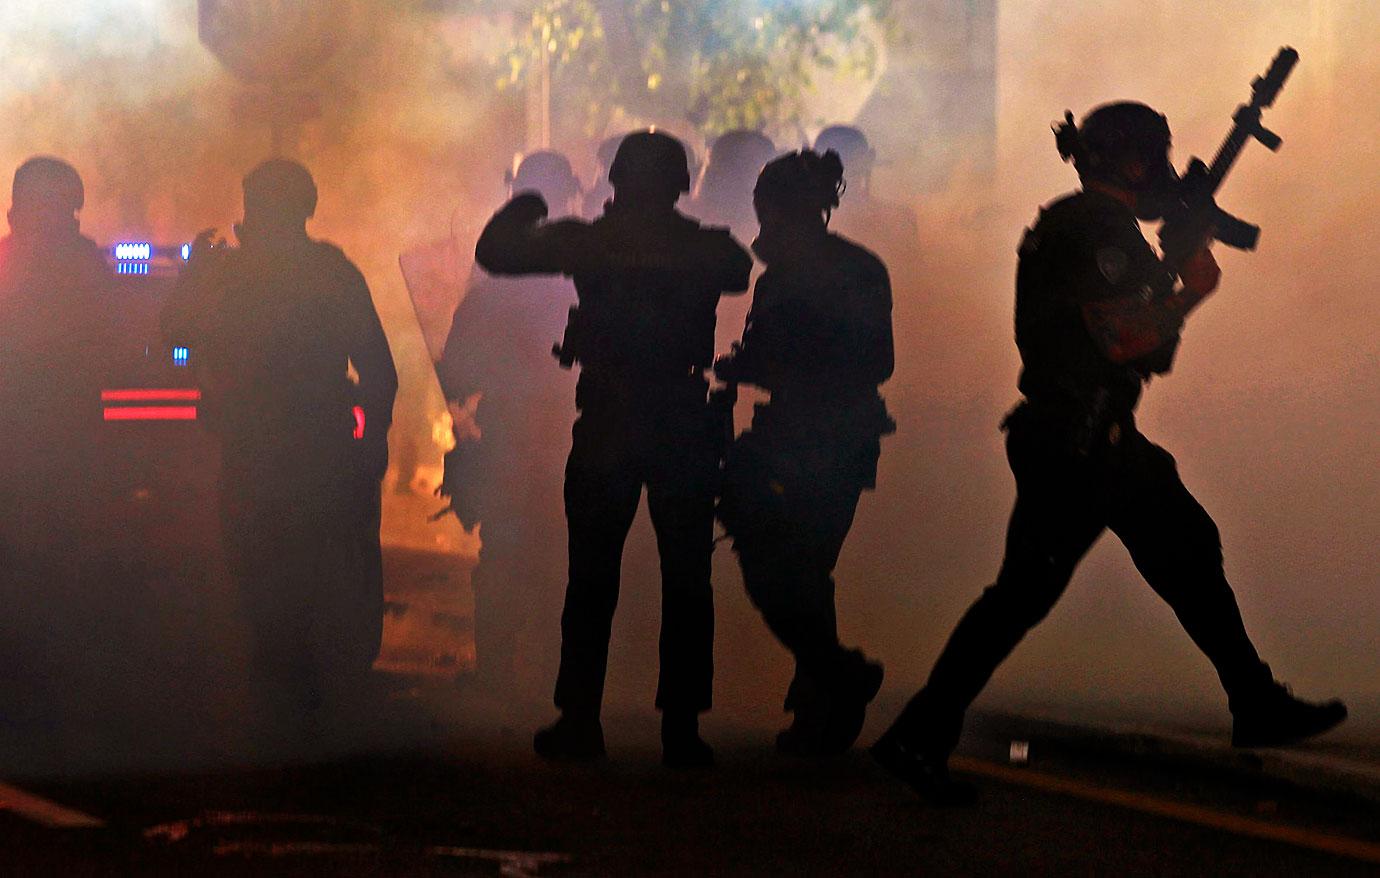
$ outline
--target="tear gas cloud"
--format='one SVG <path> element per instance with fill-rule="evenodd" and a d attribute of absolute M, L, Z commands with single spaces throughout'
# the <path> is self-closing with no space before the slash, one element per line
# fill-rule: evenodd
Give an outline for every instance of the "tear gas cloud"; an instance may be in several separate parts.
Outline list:
<path fill-rule="evenodd" d="M 859 641 L 876 637 L 892 662 L 888 682 L 907 690 L 919 685 L 956 619 L 997 570 L 1013 489 L 996 425 L 1013 400 L 1018 363 L 1011 337 L 1012 290 L 1019 234 L 1037 208 L 1077 184 L 1073 171 L 1057 157 L 1049 127 L 1068 108 L 1079 116 L 1100 102 L 1142 99 L 1169 115 L 1179 168 L 1194 154 L 1209 160 L 1225 134 L 1230 114 L 1282 44 L 1300 49 L 1301 65 L 1265 121 L 1286 140 L 1278 155 L 1251 143 L 1219 197 L 1223 206 L 1265 228 L 1258 253 L 1216 250 L 1224 271 L 1221 289 L 1189 322 L 1174 372 L 1149 386 L 1138 416 L 1143 432 L 1176 454 L 1183 477 L 1222 529 L 1228 575 L 1263 657 L 1303 695 L 1342 694 L 1354 703 L 1349 735 L 1375 736 L 1380 685 L 1372 655 L 1380 603 L 1370 579 L 1378 554 L 1370 530 L 1380 513 L 1380 454 L 1374 437 L 1380 413 L 1376 240 L 1380 171 L 1372 156 L 1380 115 L 1374 100 L 1380 69 L 1368 47 L 1380 31 L 1380 13 L 1364 3 L 1038 3 L 1002 4 L 999 21 L 998 173 L 991 187 L 959 185 L 920 203 L 925 267 L 916 305 L 897 301 L 898 337 L 911 343 L 888 395 L 911 403 L 883 460 L 883 483 L 864 505 L 841 571 L 840 620 Z M 1080 568 L 1065 598 L 996 676 L 985 704 L 1066 708 L 1071 701 L 1114 718 L 1219 726 L 1227 720 L 1216 678 L 1165 607 L 1139 578 L 1121 545 L 1109 534 Z M 854 592 L 857 580 L 888 583 L 883 594 Z"/>
<path fill-rule="evenodd" d="M 1279 155 L 1250 145 L 1219 200 L 1266 230 L 1255 255 L 1221 251 L 1223 287 L 1190 322 L 1174 373 L 1153 383 L 1140 410 L 1143 430 L 1178 456 L 1185 480 L 1221 525 L 1230 578 L 1263 656 L 1305 696 L 1343 695 L 1355 704 L 1351 735 L 1380 735 L 1380 670 L 1373 662 L 1380 598 L 1369 580 L 1380 561 L 1371 527 L 1380 519 L 1380 340 L 1376 138 L 1380 135 L 1379 11 L 1361 0 L 1201 4 L 1180 0 L 1113 0 L 1087 5 L 1036 0 L 998 5 L 996 172 L 960 166 L 939 186 L 896 179 L 896 156 L 881 155 L 875 194 L 909 202 L 922 219 L 914 263 L 894 266 L 898 372 L 886 389 L 901 430 L 884 444 L 879 489 L 865 497 L 838 572 L 842 634 L 886 662 L 893 697 L 917 687 L 961 611 L 996 574 L 1013 489 L 996 425 L 1016 397 L 1011 312 L 1016 243 L 1037 208 L 1077 182 L 1055 153 L 1050 122 L 1112 99 L 1143 99 L 1169 115 L 1180 167 L 1191 152 L 1210 159 L 1236 106 L 1281 44 L 1297 46 L 1303 62 L 1265 122 L 1286 138 Z M 393 452 L 434 468 L 440 454 L 432 435 L 444 410 L 396 263 L 404 250 L 477 226 L 502 197 L 501 176 L 523 117 L 494 92 L 488 57 L 503 40 L 504 22 L 412 4 L 357 3 L 348 41 L 318 75 L 318 105 L 290 130 L 290 151 L 312 168 L 323 196 L 311 231 L 338 243 L 360 264 L 375 294 L 402 374 Z M 240 177 L 270 150 L 265 116 L 276 97 L 236 82 L 197 41 L 195 4 L 178 0 L 93 0 L 63 4 L 13 0 L 0 9 L 0 169 L 38 152 L 64 155 L 86 175 L 85 230 L 103 243 L 130 236 L 173 242 L 238 218 Z M 1059 607 L 999 674 L 984 704 L 1080 709 L 1110 716 L 1221 724 L 1226 715 L 1210 669 L 1109 536 L 1092 552 Z M 773 723 L 790 665 L 748 606 L 731 555 L 717 557 L 719 714 L 753 723 Z M 610 696 L 645 708 L 654 685 L 656 603 L 651 564 L 632 560 L 611 654 Z M 385 527 L 398 541 L 434 542 L 417 506 L 391 509 Z M 593 143 L 566 143 L 578 168 L 590 171 Z M 895 118 L 875 134 L 904 139 L 913 120 Z M 638 525 L 632 555 L 650 552 L 648 529 Z M 453 550 L 474 547 L 453 529 L 439 538 Z"/>

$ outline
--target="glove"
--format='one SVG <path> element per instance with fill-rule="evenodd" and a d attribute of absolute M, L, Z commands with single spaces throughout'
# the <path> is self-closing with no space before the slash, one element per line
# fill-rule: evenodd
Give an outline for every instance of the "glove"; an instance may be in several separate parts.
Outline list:
<path fill-rule="evenodd" d="M 506 219 L 524 225 L 533 225 L 545 219 L 548 215 L 548 207 L 541 195 L 534 191 L 524 191 L 515 196 L 498 212 Z"/>
<path fill-rule="evenodd" d="M 1197 301 L 1204 298 L 1216 289 L 1220 281 L 1221 271 L 1209 248 L 1205 246 L 1199 250 L 1185 263 L 1180 272 L 1180 276 L 1185 293 Z"/>

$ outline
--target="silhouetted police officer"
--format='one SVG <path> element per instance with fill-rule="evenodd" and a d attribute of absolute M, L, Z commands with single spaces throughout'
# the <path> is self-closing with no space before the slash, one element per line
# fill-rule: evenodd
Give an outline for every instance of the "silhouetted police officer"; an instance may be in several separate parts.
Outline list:
<path fill-rule="evenodd" d="M 462 523 L 469 528 L 482 521 L 480 562 L 472 574 L 475 604 L 476 676 L 491 691 L 510 696 L 526 680 L 519 667 L 554 671 L 556 644 L 528 634 L 536 628 L 534 617 L 547 606 L 564 565 L 565 547 L 552 535 L 561 529 L 560 481 L 565 452 L 559 439 L 570 430 L 569 399 L 575 383 L 571 373 L 557 368 L 550 355 L 551 344 L 560 337 L 576 293 L 569 279 L 558 276 L 496 277 L 479 272 L 475 276 L 456 311 L 437 372 L 445 397 L 462 412 L 472 412 L 472 424 L 458 424 L 456 447 L 446 457 L 445 492 Z M 580 188 L 568 159 L 553 151 L 537 151 L 523 158 L 510 181 L 511 193 L 537 192 L 557 219 L 575 214 Z M 473 409 L 464 405 L 478 394 Z"/>
<path fill-rule="evenodd" d="M 387 434 L 398 382 L 391 354 L 364 277 L 337 247 L 308 237 L 304 224 L 315 213 L 317 190 L 308 170 L 289 160 L 270 160 L 244 178 L 244 220 L 234 228 L 241 247 L 231 250 L 201 234 L 162 320 L 166 337 L 191 347 L 204 395 L 203 412 L 221 443 L 220 511 L 228 560 L 239 585 L 255 643 L 255 671 L 271 695 L 289 696 L 288 707 L 313 706 L 327 685 L 342 684 L 367 671 L 377 653 L 381 634 L 382 578 L 379 544 L 379 484 L 387 464 Z"/>
<path fill-rule="evenodd" d="M 860 127 L 849 125 L 832 125 L 823 129 L 816 138 L 813 149 L 821 155 L 830 150 L 837 152 L 847 173 L 847 198 L 831 218 L 830 226 L 841 234 L 867 243 L 898 276 L 915 274 L 918 246 L 918 222 L 915 212 L 903 205 L 885 200 L 873 190 L 872 175 L 878 156 Z M 907 271 L 896 270 L 898 266 L 906 266 Z"/>
<path fill-rule="evenodd" d="M 0 469 L 0 600 L 6 608 L 0 626 L 0 663 L 7 669 L 4 688 L 40 689 L 17 695 L 18 704 L 5 704 L 4 714 L 13 720 L 15 709 L 48 710 L 59 693 L 45 688 L 58 667 L 48 662 L 65 656 L 83 667 L 93 663 L 93 643 L 107 628 L 94 595 L 116 572 L 97 560 L 121 524 L 110 517 L 108 491 L 116 480 L 107 478 L 100 456 L 100 391 L 111 361 L 111 274 L 100 249 L 79 231 L 78 213 L 84 205 L 84 186 L 75 168 L 61 159 L 41 155 L 25 161 L 14 173 L 8 235 L 0 243 Z"/>
<path fill-rule="evenodd" d="M 697 185 L 692 206 L 695 215 L 707 222 L 729 227 L 735 235 L 750 235 L 755 229 L 752 195 L 757 178 L 762 169 L 778 152 L 770 139 L 759 132 L 742 129 L 734 129 L 719 135 L 710 146 L 708 158 Z"/>
<path fill-rule="evenodd" d="M 596 758 L 604 753 L 600 714 L 611 622 L 617 600 L 622 549 L 645 485 L 661 557 L 663 604 L 657 705 L 662 711 L 663 761 L 672 766 L 708 765 L 713 755 L 698 734 L 698 714 L 711 706 L 713 612 L 710 570 L 713 540 L 713 507 L 719 474 L 716 424 L 707 407 L 704 369 L 712 364 L 716 309 L 722 293 L 746 289 L 752 260 L 725 230 L 705 229 L 673 207 L 690 184 L 685 150 L 677 140 L 661 133 L 636 132 L 623 139 L 609 173 L 615 195 L 600 218 L 591 223 L 570 219 L 545 224 L 546 207 L 538 195 L 518 195 L 489 222 L 476 248 L 478 264 L 496 274 L 561 273 L 573 277 L 579 301 L 560 351 L 563 359 L 581 364 L 576 403 L 580 411 L 566 472 L 565 503 L 569 534 L 570 573 L 562 624 L 562 656 L 555 696 L 561 719 L 535 736 L 536 752 L 550 758 Z"/>
<path fill-rule="evenodd" d="M 1137 220 L 1159 218 L 1177 179 L 1168 157 L 1171 136 L 1164 116 L 1139 103 L 1119 103 L 1098 107 L 1084 119 L 1069 150 L 1084 188 L 1045 207 L 1021 243 L 1016 299 L 1016 338 L 1023 364 L 1019 385 L 1025 399 L 1006 419 L 1008 457 L 1018 486 L 1000 575 L 958 624 L 925 685 L 872 750 L 882 765 L 926 795 L 946 802 L 967 798 L 972 792 L 949 779 L 945 763 L 958 738 L 964 713 L 1002 660 L 1057 601 L 1081 558 L 1106 528 L 1121 538 L 1148 584 L 1172 607 L 1191 639 L 1214 664 L 1234 715 L 1234 746 L 1280 746 L 1326 731 L 1346 718 L 1342 703 L 1311 704 L 1292 697 L 1260 659 L 1248 636 L 1226 577 L 1217 527 L 1179 479 L 1173 457 L 1137 431 L 1133 413 L 1146 380 L 1169 370 L 1185 316 L 1218 285 L 1219 269 L 1206 247 L 1180 272 L 1182 284 L 1167 299 L 1147 295 L 1164 266 L 1141 234 Z"/>
<path fill-rule="evenodd" d="M 699 176 L 689 210 L 696 217 L 709 224 L 726 227 L 741 240 L 749 240 L 757 231 L 752 192 L 762 168 L 778 153 L 771 139 L 759 132 L 743 129 L 732 129 L 718 136 L 710 145 L 707 160 Z M 734 339 L 745 321 L 748 302 L 744 299 L 726 303 L 719 323 L 724 328 L 717 338 L 717 349 L 724 350 Z"/>
<path fill-rule="evenodd" d="M 80 232 L 77 215 L 84 203 L 84 186 L 73 166 L 58 158 L 40 156 L 25 161 L 15 172 L 9 216 L 11 234 L 0 241 L 0 417 L 4 449 L 0 464 L 7 500 L 4 513 L 9 525 L 29 532 L 17 541 L 32 550 L 55 538 L 70 539 L 70 535 L 51 530 L 52 516 L 62 517 L 59 509 L 74 511 L 89 504 L 93 440 L 100 420 L 99 392 L 106 367 L 111 327 L 109 298 L 111 274 L 100 248 Z M 76 496 L 68 492 L 76 483 L 84 486 Z"/>
<path fill-rule="evenodd" d="M 877 388 L 894 370 L 890 286 L 885 266 L 872 253 L 828 230 L 829 213 L 839 204 L 844 169 L 837 154 L 802 151 L 768 162 L 755 185 L 754 204 L 762 229 L 752 248 L 767 266 L 757 281 L 742 343 L 716 364 L 716 375 L 725 382 L 755 384 L 770 393 L 770 402 L 756 407 L 751 429 L 738 438 L 728 456 L 719 516 L 733 539 L 749 594 L 773 633 L 795 656 L 798 670 L 785 703 L 795 722 L 777 738 L 778 750 L 803 755 L 826 755 L 846 751 L 861 730 L 864 708 L 880 688 L 883 668 L 839 644 L 832 574 L 863 490 L 874 488 L 881 437 L 895 429 Z"/>

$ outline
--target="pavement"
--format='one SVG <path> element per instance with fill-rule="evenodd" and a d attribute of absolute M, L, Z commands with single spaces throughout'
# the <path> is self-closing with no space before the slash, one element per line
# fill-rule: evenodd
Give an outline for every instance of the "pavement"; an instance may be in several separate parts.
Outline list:
<path fill-rule="evenodd" d="M 1351 753 L 1357 772 L 1329 745 L 1242 755 L 1208 740 L 1134 729 L 1095 728 L 1028 715 L 974 715 L 954 767 L 977 783 L 981 800 L 969 809 L 935 809 L 877 769 L 863 751 L 824 761 L 782 758 L 770 751 L 771 730 L 709 717 L 704 734 L 717 748 L 719 765 L 708 772 L 675 772 L 660 767 L 655 716 L 648 710 L 606 716 L 610 760 L 596 765 L 547 764 L 530 754 L 530 721 L 498 721 L 485 696 L 449 685 L 396 679 L 316 717 L 276 749 L 223 748 L 222 763 L 66 773 L 30 771 L 10 752 L 0 788 L 0 858 L 8 875 L 306 875 L 999 875 L 1380 875 L 1380 805 L 1370 765 Z M 389 735 L 376 731 L 385 716 Z"/>

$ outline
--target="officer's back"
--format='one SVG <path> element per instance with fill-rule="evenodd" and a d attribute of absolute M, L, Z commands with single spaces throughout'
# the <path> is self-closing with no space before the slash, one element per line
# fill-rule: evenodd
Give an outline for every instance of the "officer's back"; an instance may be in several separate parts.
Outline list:
<path fill-rule="evenodd" d="M 101 440 L 99 394 L 110 360 L 112 325 L 110 310 L 111 274 L 100 249 L 79 231 L 77 214 L 84 202 L 83 184 L 75 169 L 61 159 L 35 156 L 16 170 L 9 220 L 12 233 L 0 241 L 0 443 L 0 503 L 6 508 L 0 542 L 0 565 L 13 566 L 19 554 L 33 558 L 70 552 L 71 533 L 93 541 L 102 519 L 101 499 L 108 486 L 100 456 Z M 7 556 L 5 545 L 18 554 Z"/>
<path fill-rule="evenodd" d="M 51 157 L 34 157 L 16 171 L 9 219 L 11 234 L 0 241 L 0 382 L 5 442 L 13 458 L 16 443 L 31 439 L 49 448 L 63 437 L 53 434 L 93 428 L 98 409 L 95 395 L 102 377 L 100 357 L 108 349 L 110 273 L 98 246 L 80 233 L 76 214 L 84 204 L 83 185 L 75 170 L 65 162 Z"/>
<path fill-rule="evenodd" d="M 663 608 L 657 705 L 663 712 L 663 756 L 668 765 L 701 766 L 712 763 L 712 753 L 698 735 L 698 714 L 709 708 L 712 676 L 713 601 L 710 587 L 714 492 L 719 467 L 703 369 L 712 363 L 716 309 L 722 293 L 746 290 L 752 260 L 725 230 L 706 229 L 675 211 L 676 200 L 690 187 L 687 154 L 679 142 L 665 134 L 639 132 L 624 137 L 609 173 L 615 196 L 594 223 L 574 219 L 545 223 L 546 203 L 537 195 L 519 195 L 493 217 L 478 242 L 475 260 L 493 274 L 561 273 L 573 277 L 579 301 L 560 349 L 562 362 L 582 366 L 576 397 L 581 414 L 574 427 L 564 492 L 569 538 L 569 578 L 562 620 L 562 658 L 554 696 L 562 718 L 533 738 L 536 751 L 547 758 L 596 758 L 604 753 L 600 711 L 624 544 L 645 487 L 661 560 Z"/>
<path fill-rule="evenodd" d="M 199 376 L 205 386 L 207 416 L 229 450 L 241 449 L 271 466 L 275 453 L 298 456 L 306 449 L 348 442 L 355 428 L 351 410 L 357 403 L 374 422 L 364 425 L 368 445 L 382 445 L 390 417 L 397 376 L 364 277 L 336 246 L 307 237 L 302 222 L 314 211 L 316 192 L 304 170 L 289 162 L 267 162 L 246 179 L 246 221 L 235 228 L 241 247 L 234 249 L 201 249 L 193 258 L 163 319 L 169 340 L 189 342 L 201 364 Z M 346 369 L 352 364 L 359 379 L 356 386 Z"/>
<path fill-rule="evenodd" d="M 594 222 L 570 219 L 538 225 L 546 206 L 535 196 L 519 196 L 492 220 L 477 245 L 476 258 L 483 267 L 496 274 L 559 272 L 573 277 L 580 304 L 568 337 L 574 359 L 581 364 L 581 408 L 591 399 L 631 393 L 642 402 L 658 400 L 663 385 L 702 380 L 699 371 L 712 364 L 716 310 L 722 293 L 745 291 L 752 261 L 726 230 L 707 228 L 674 210 L 675 201 L 689 186 L 687 170 L 668 176 L 665 167 L 686 168 L 683 149 L 670 137 L 645 132 L 629 135 L 610 174 L 617 195 Z"/>

